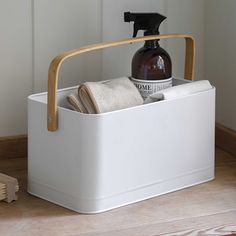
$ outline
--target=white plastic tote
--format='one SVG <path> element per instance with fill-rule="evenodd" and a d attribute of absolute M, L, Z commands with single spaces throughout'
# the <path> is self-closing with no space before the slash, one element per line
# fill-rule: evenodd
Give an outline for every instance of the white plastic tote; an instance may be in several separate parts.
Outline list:
<path fill-rule="evenodd" d="M 173 79 L 174 86 L 184 83 L 188 83 L 193 79 L 194 57 L 194 39 L 188 35 L 160 35 L 158 36 L 149 36 L 94 45 L 85 47 L 61 54 L 52 61 L 49 71 L 49 80 L 48 93 L 42 93 L 28 96 L 28 192 L 36 196 L 81 213 L 97 213 L 153 197 L 208 181 L 214 179 L 214 138 L 215 116 L 215 88 L 183 97 L 101 114 L 84 114 L 70 110 L 65 103 L 65 97 L 78 88 L 75 87 L 57 90 L 58 73 L 62 62 L 68 58 L 87 51 L 147 40 L 167 38 L 186 38 L 186 50 L 185 79 Z"/>

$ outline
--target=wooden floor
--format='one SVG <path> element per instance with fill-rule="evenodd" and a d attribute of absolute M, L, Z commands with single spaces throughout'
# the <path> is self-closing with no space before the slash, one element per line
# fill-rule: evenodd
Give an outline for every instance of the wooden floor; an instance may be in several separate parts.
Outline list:
<path fill-rule="evenodd" d="M 18 178 L 21 189 L 18 195 L 19 200 L 10 204 L 4 202 L 0 202 L 0 236 L 60 236 L 75 236 L 79 235 L 88 236 L 144 236 L 167 235 L 233 235 L 236 231 L 236 158 L 221 150 L 216 150 L 216 180 L 183 190 L 168 194 L 97 215 L 81 215 L 30 195 L 26 191 L 26 160 L 22 158 L 7 160 L 0 160 L 0 172 L 5 173 Z"/>

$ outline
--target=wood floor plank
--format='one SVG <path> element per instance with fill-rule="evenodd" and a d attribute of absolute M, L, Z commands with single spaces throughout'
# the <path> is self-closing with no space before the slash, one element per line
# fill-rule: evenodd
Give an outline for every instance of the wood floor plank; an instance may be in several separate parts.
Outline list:
<path fill-rule="evenodd" d="M 121 236 L 125 235 L 134 236 L 148 236 L 153 235 L 151 236 L 164 235 L 211 235 L 227 235 L 231 234 L 236 233 L 236 210 L 233 211 L 205 216 L 196 217 L 174 221 L 143 225 L 137 227 L 119 230 L 102 232 L 97 232 L 96 235 L 98 236 Z M 96 234 L 93 233 L 86 233 L 81 236 L 92 236 Z M 80 234 L 76 234 L 72 236 L 76 236 Z"/>
<path fill-rule="evenodd" d="M 8 236 L 42 236 L 40 235 L 49 236 L 53 235 L 60 236 L 94 236 L 108 235 L 115 236 L 136 236 L 175 235 L 203 235 L 208 232 L 220 230 L 226 230 L 225 234 L 231 233 L 228 228 L 234 229 L 236 222 L 236 158 L 233 156 L 217 148 L 216 153 L 216 179 L 210 182 L 182 190 L 116 209 L 105 213 L 94 215 L 81 215 L 56 205 L 33 196 L 27 193 L 27 183 L 26 160 L 19 161 L 20 158 L 13 159 L 9 162 L 4 160 L 0 160 L 0 172 L 2 171 L 18 178 L 20 185 L 19 200 L 10 204 L 4 202 L 0 202 L 0 235 Z"/>

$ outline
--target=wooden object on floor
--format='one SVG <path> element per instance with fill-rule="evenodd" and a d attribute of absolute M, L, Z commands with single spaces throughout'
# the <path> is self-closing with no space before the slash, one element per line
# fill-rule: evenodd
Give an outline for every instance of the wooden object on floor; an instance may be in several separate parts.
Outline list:
<path fill-rule="evenodd" d="M 2 137 L 0 139 L 0 159 L 22 158 L 27 156 L 27 135 L 18 135 L 20 136 Z"/>
<path fill-rule="evenodd" d="M 19 187 L 17 179 L 13 177 L 0 173 L 0 200 L 3 200 L 9 203 L 13 201 L 18 199 L 17 198 L 16 192 L 20 191 L 19 190 Z"/>
<path fill-rule="evenodd" d="M 0 182 L 0 201 L 5 199 L 6 197 L 6 184 L 4 184 Z"/>
<path fill-rule="evenodd" d="M 26 158 L 19 158 L 6 160 L 0 160 L 0 171 L 18 178 L 20 189 L 18 193 L 18 201 L 8 204 L 0 201 L 0 234 L 8 236 L 12 235 L 23 236 L 31 235 L 38 236 L 44 235 L 45 236 L 55 235 L 60 236 L 119 236 L 123 235 L 136 236 L 177 235 L 210 235 L 231 235 L 236 232 L 236 158 L 230 154 L 217 148 L 216 153 L 216 179 L 210 182 L 154 198 L 97 215 L 81 215 L 69 210 L 28 194 L 27 191 L 27 179 Z"/>
<path fill-rule="evenodd" d="M 222 149 L 231 153 L 231 154 L 236 155 L 236 132 L 218 123 L 217 122 L 216 127 L 216 146 Z"/>

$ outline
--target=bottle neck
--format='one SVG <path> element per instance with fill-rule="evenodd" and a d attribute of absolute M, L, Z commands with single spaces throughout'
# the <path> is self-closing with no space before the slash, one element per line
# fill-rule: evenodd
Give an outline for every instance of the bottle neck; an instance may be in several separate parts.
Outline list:
<path fill-rule="evenodd" d="M 159 40 L 147 40 L 149 41 L 145 41 L 144 47 L 151 49 L 154 49 L 160 47 L 159 42 Z"/>

